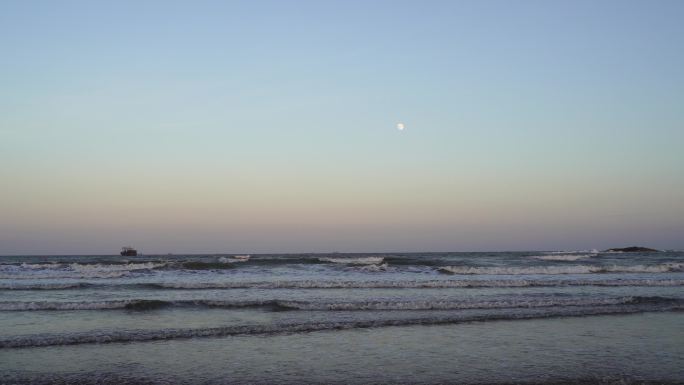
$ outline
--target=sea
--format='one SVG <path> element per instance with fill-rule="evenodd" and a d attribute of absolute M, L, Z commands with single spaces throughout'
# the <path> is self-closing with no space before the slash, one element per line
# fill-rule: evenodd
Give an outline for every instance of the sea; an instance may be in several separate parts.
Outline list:
<path fill-rule="evenodd" d="M 561 384 L 684 384 L 684 252 L 619 253 L 583 250 L 573 251 L 235 255 L 231 254 L 110 256 L 0 256 L 0 384 Z"/>

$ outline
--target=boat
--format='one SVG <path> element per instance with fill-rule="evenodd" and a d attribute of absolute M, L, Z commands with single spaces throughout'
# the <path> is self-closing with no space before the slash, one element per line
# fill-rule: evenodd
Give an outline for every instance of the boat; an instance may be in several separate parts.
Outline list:
<path fill-rule="evenodd" d="M 137 250 L 132 247 L 128 246 L 124 247 L 122 247 L 120 254 L 122 256 L 137 256 L 138 254 Z"/>
<path fill-rule="evenodd" d="M 234 255 L 233 258 L 240 261 L 246 261 L 250 259 L 251 255 Z"/>

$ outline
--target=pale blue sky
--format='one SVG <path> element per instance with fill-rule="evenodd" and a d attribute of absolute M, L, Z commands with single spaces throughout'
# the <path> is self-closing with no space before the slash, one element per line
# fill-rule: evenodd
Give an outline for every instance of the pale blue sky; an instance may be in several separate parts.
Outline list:
<path fill-rule="evenodd" d="M 684 248 L 684 1 L 151 1 L 4 1 L 0 4 L 0 254 L 32 253 L 109 253 L 130 242 L 146 252 L 254 252 L 569 249 L 641 244 L 663 248 Z M 395 127 L 401 121 L 408 128 L 400 133 Z"/>

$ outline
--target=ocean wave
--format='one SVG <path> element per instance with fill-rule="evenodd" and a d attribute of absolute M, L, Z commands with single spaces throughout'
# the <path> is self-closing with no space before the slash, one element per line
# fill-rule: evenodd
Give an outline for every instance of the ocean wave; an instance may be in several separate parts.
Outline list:
<path fill-rule="evenodd" d="M 77 302 L 56 302 L 44 301 L 14 302 L 8 301 L 4 302 L 0 302 L 0 311 L 25 311 L 48 310 L 99 310 L 120 309 L 143 310 L 149 310 L 172 305 L 172 302 L 153 300 L 121 300 L 119 301 L 99 301 Z"/>
<path fill-rule="evenodd" d="M 35 264 L 23 263 L 19 265 L 13 264 L 0 265 L 0 279 L 44 279 L 67 278 L 118 278 L 126 276 L 130 273 L 142 271 L 149 271 L 167 266 L 167 262 L 146 262 L 142 263 L 122 263 L 108 264 L 94 263 L 90 264 L 86 263 L 73 263 L 65 264 L 61 263 Z"/>
<path fill-rule="evenodd" d="M 634 265 L 630 266 L 610 265 L 590 265 L 552 266 L 526 266 L 504 267 L 484 267 L 462 266 L 446 266 L 439 268 L 439 271 L 447 274 L 468 275 L 539 275 L 580 274 L 609 273 L 658 273 L 679 272 L 684 269 L 684 263 L 666 263 L 657 265 Z"/>
<path fill-rule="evenodd" d="M 131 273 L 127 271 L 101 272 L 97 271 L 83 272 L 57 271 L 51 272 L 44 272 L 29 274 L 0 274 L 0 279 L 26 280 L 47 279 L 100 279 L 121 278 L 129 275 Z"/>
<path fill-rule="evenodd" d="M 391 319 L 383 318 L 370 320 L 287 323 L 275 323 L 251 325 L 242 325 L 200 328 L 163 329 L 151 330 L 101 330 L 73 333 L 25 335 L 6 337 L 0 337 L 0 349 L 69 345 L 156 341 L 195 338 L 212 338 L 242 335 L 268 335 L 290 333 L 304 333 L 320 331 L 348 330 L 352 329 L 420 325 L 444 325 L 471 322 L 480 322 L 585 316 L 627 314 L 646 312 L 679 311 L 684 310 L 684 306 L 679 303 L 653 303 L 647 302 L 616 305 L 581 307 L 554 307 L 539 309 L 522 309 L 518 311 L 503 310 L 480 314 L 462 313 L 439 316 Z"/>
<path fill-rule="evenodd" d="M 648 297 L 627 296 L 623 297 L 593 298 L 555 298 L 551 297 L 541 298 L 515 298 L 468 300 L 426 300 L 408 301 L 402 300 L 380 301 L 340 302 L 274 301 L 279 308 L 299 310 L 357 311 L 417 310 L 453 310 L 476 309 L 523 308 L 562 306 L 598 306 L 643 303 L 661 304 L 682 303 L 682 300 L 664 297 Z"/>
<path fill-rule="evenodd" d="M 318 260 L 324 262 L 342 264 L 367 265 L 380 264 L 384 261 L 384 257 L 380 256 L 370 256 L 368 257 L 319 257 Z"/>
<path fill-rule="evenodd" d="M 207 262 L 190 261 L 186 262 L 182 262 L 181 265 L 183 269 L 192 270 L 220 270 L 231 269 L 235 268 L 235 264 L 220 261 L 216 262 Z"/>
<path fill-rule="evenodd" d="M 240 289 L 247 288 L 270 289 L 315 289 L 378 288 L 476 288 L 499 287 L 545 287 L 568 286 L 684 286 L 684 279 L 666 279 L 662 280 L 648 279 L 620 279 L 598 280 L 532 280 L 511 279 L 507 280 L 445 280 L 395 281 L 305 281 L 239 282 L 181 282 L 147 283 L 141 285 L 156 289 Z"/>
<path fill-rule="evenodd" d="M 384 300 L 331 302 L 319 301 L 268 300 L 256 301 L 206 300 L 159 300 L 147 299 L 69 302 L 53 301 L 8 301 L 0 302 L 0 311 L 35 311 L 58 310 L 153 310 L 168 307 L 201 307 L 235 309 L 240 308 L 267 308 L 273 310 L 342 311 L 436 310 L 488 309 L 507 308 L 526 308 L 560 306 L 596 306 L 626 304 L 647 303 L 653 304 L 682 303 L 681 299 L 662 297 L 647 297 L 633 296 L 594 298 L 561 298 L 551 296 L 538 298 L 489 298 L 473 300 Z"/>
<path fill-rule="evenodd" d="M 34 264 L 27 263 L 23 263 L 18 266 L 22 269 L 38 270 L 60 268 L 64 267 L 64 264 L 58 263 L 32 263 Z M 0 265 L 0 271 L 9 267 L 15 267 L 18 265 L 13 264 L 8 265 Z"/>
<path fill-rule="evenodd" d="M 97 286 L 89 283 L 79 282 L 74 283 L 33 283 L 27 284 L 5 283 L 0 283 L 0 290 L 52 290 L 75 289 L 82 288 L 92 286 Z"/>
<path fill-rule="evenodd" d="M 574 261 L 586 259 L 598 256 L 595 254 L 548 254 L 544 255 L 531 256 L 530 258 L 541 260 L 552 261 Z"/>
<path fill-rule="evenodd" d="M 74 302 L 64 301 L 8 301 L 0 302 L 0 311 L 61 311 L 68 310 L 72 311 L 81 310 L 134 310 L 138 311 L 153 310 L 170 307 L 196 307 L 219 308 L 233 309 L 244 308 L 267 308 L 273 310 L 305 310 L 303 309 L 297 309 L 295 304 L 288 304 L 288 301 L 273 300 L 253 301 L 207 300 L 200 299 L 194 300 L 168 300 L 146 299 L 130 299 L 128 300 L 92 301 L 78 301 Z"/>
<path fill-rule="evenodd" d="M 122 271 L 130 272 L 128 271 L 151 270 L 164 267 L 169 263 L 165 262 L 144 262 L 142 263 L 109 264 L 91 264 L 73 263 L 68 265 L 71 270 L 84 272 L 93 271 L 103 272 Z"/>
<path fill-rule="evenodd" d="M 10 264 L 0 264 L 0 271 L 36 270 L 58 270 L 87 271 L 126 271 L 147 270 L 154 269 L 166 266 L 169 262 L 159 262 L 147 261 L 149 262 L 127 263 L 114 262 L 110 263 L 61 263 L 57 262 L 49 263 L 32 263 Z"/>
<path fill-rule="evenodd" d="M 86 287 L 127 287 L 147 289 L 193 290 L 214 289 L 352 289 L 387 289 L 402 288 L 423 289 L 446 288 L 504 288 L 527 287 L 561 287 L 584 286 L 614 287 L 627 286 L 667 287 L 676 286 L 684 286 L 684 279 L 619 279 L 538 280 L 534 279 L 465 280 L 429 280 L 409 281 L 403 280 L 391 281 L 387 280 L 375 281 L 322 281 L 308 280 L 286 281 L 261 281 L 239 282 L 232 281 L 210 282 L 156 282 L 134 283 L 118 283 L 114 284 L 85 282 L 65 283 L 0 283 L 0 290 L 53 290 L 76 289 Z"/>
<path fill-rule="evenodd" d="M 384 264 L 372 264 L 364 265 L 354 268 L 358 271 L 367 272 L 381 272 L 386 271 L 389 267 L 387 263 L 382 263 Z"/>
<path fill-rule="evenodd" d="M 598 254 L 600 250 L 594 249 L 588 249 L 590 250 L 585 250 L 565 251 L 548 251 L 543 253 L 549 255 L 560 254 L 564 255 L 571 254 Z"/>
<path fill-rule="evenodd" d="M 250 257 L 249 255 L 243 255 L 237 256 L 238 255 L 231 257 L 221 257 L 217 260 L 221 263 L 243 263 L 249 261 Z"/>

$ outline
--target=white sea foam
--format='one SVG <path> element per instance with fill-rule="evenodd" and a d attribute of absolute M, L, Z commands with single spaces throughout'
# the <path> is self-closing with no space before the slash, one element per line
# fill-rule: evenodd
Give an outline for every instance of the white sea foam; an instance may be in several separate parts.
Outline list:
<path fill-rule="evenodd" d="M 225 257 L 221 257 L 217 260 L 221 263 L 227 263 L 225 264 L 232 263 L 236 263 L 245 262 L 249 261 L 250 257 L 249 255 L 244 255 L 242 256 Z"/>
<path fill-rule="evenodd" d="M 98 271 L 76 272 L 65 270 L 61 271 L 40 271 L 30 274 L 26 273 L 0 274 L 0 279 L 28 280 L 41 279 L 97 279 L 120 278 L 128 275 L 131 272 L 125 271 L 114 271 L 106 272 Z"/>
<path fill-rule="evenodd" d="M 344 264 L 356 264 L 363 265 L 380 264 L 384 261 L 384 257 L 380 256 L 371 256 L 367 257 L 319 257 L 318 260 L 322 262 L 326 262 Z"/>
<path fill-rule="evenodd" d="M 558 254 L 564 254 L 562 255 L 571 254 L 598 254 L 599 250 L 595 249 L 591 249 L 589 250 L 585 250 L 565 251 L 548 251 L 543 253 L 546 254 L 551 254 L 549 255 Z"/>
<path fill-rule="evenodd" d="M 543 255 L 531 256 L 530 258 L 541 260 L 552 261 L 574 261 L 586 259 L 591 258 L 597 256 L 597 254 L 549 254 L 547 255 Z"/>
<path fill-rule="evenodd" d="M 557 266 L 533 266 L 485 267 L 463 266 L 445 266 L 438 269 L 442 272 L 461 275 L 548 275 L 571 274 L 613 273 L 661 273 L 682 271 L 684 268 L 684 263 L 665 263 L 656 265 L 583 265 Z"/>
<path fill-rule="evenodd" d="M 358 267 L 357 266 L 357 270 L 365 272 L 380 272 L 385 271 L 389 268 L 387 263 L 382 263 L 384 264 L 370 264 Z"/>
<path fill-rule="evenodd" d="M 144 270 L 150 270 L 160 268 L 166 266 L 167 262 L 145 262 L 143 263 L 110 264 L 87 264 L 73 263 L 69 265 L 69 268 L 74 271 L 87 272 L 95 271 L 100 272 L 127 271 L 125 272 Z"/>
<path fill-rule="evenodd" d="M 59 263 L 50 263 L 38 264 L 22 263 L 20 266 L 21 269 L 39 270 L 40 269 L 50 269 L 59 268 L 63 267 L 63 265 Z M 12 267 L 16 265 L 2 265 L 4 266 L 0 266 L 0 268 L 3 268 Z"/>
<path fill-rule="evenodd" d="M 68 278 L 119 278 L 130 274 L 128 273 L 152 270 L 166 266 L 167 262 L 146 262 L 142 263 L 108 264 L 91 264 L 75 263 L 65 264 L 56 263 L 46 264 L 30 264 L 26 263 L 19 265 L 0 265 L 0 279 L 45 279 Z"/>

